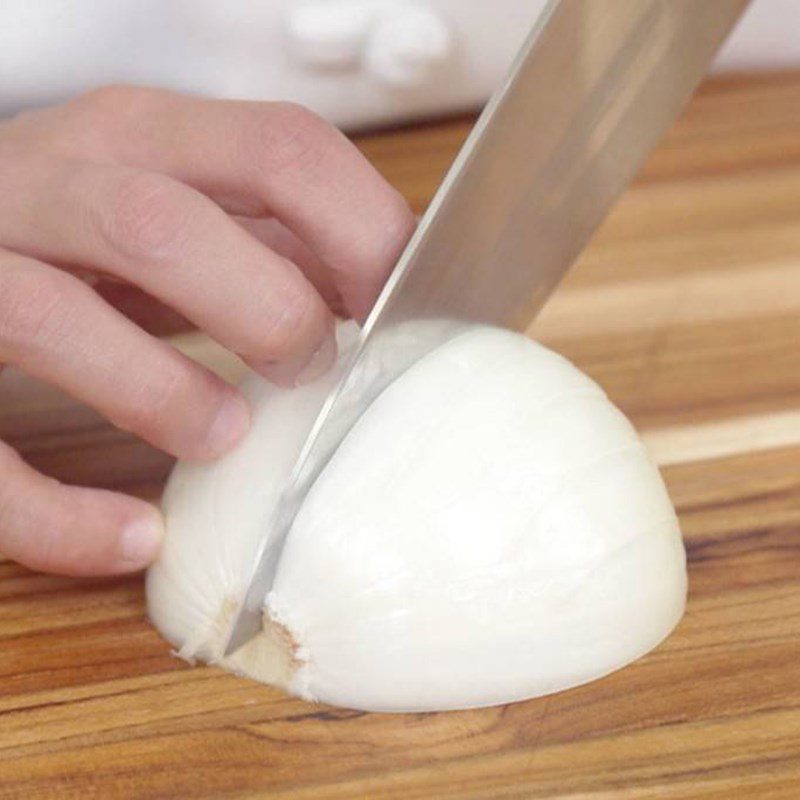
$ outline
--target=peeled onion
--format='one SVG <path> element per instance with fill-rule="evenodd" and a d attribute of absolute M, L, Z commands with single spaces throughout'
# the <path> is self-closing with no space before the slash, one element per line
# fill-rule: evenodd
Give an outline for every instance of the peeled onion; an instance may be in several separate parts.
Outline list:
<path fill-rule="evenodd" d="M 677 520 L 660 475 L 632 426 L 591 380 L 559 356 L 515 333 L 477 326 L 457 336 L 415 364 L 379 396 L 352 429 L 308 494 L 289 535 L 272 591 L 265 599 L 263 632 L 230 658 L 221 658 L 225 634 L 281 490 L 321 402 L 336 378 L 333 374 L 294 391 L 281 390 L 252 375 L 242 385 L 254 409 L 253 431 L 233 453 L 212 465 L 178 464 L 163 499 L 169 534 L 160 561 L 149 570 L 147 589 L 150 618 L 185 658 L 212 662 L 305 698 L 353 708 L 386 711 L 440 710 L 492 705 L 547 694 L 600 677 L 642 656 L 668 635 L 683 614 L 686 590 L 685 557 Z"/>

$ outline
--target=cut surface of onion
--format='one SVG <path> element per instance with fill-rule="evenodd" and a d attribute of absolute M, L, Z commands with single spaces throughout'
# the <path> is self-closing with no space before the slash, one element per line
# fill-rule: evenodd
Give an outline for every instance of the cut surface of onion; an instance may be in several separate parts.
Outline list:
<path fill-rule="evenodd" d="M 520 335 L 488 327 L 475 327 L 458 335 L 415 364 L 378 397 L 350 431 L 309 492 L 292 526 L 270 594 L 264 598 L 264 631 L 230 658 L 221 657 L 225 636 L 277 500 L 320 405 L 336 379 L 335 372 L 299 389 L 284 391 L 250 375 L 242 387 L 254 410 L 253 429 L 237 450 L 213 464 L 178 464 L 163 497 L 168 534 L 160 559 L 148 572 L 147 591 L 150 618 L 184 658 L 211 662 L 309 699 L 353 708 L 383 711 L 447 710 L 499 704 L 551 693 L 598 678 L 644 655 L 667 636 L 683 614 L 686 594 L 685 556 L 677 519 L 660 474 L 630 423 L 591 380 L 563 358 Z"/>

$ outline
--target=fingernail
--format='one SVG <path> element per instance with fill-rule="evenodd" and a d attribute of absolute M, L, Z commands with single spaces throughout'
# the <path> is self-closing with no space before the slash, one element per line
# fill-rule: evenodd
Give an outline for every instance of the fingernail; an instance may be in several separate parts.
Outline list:
<path fill-rule="evenodd" d="M 262 364 L 256 368 L 261 374 L 274 383 L 285 388 L 293 388 L 310 383 L 328 371 L 336 361 L 337 353 L 336 338 L 332 333 L 327 335 L 323 342 L 309 359 L 298 359 L 277 363 Z"/>
<path fill-rule="evenodd" d="M 123 530 L 120 541 L 120 552 L 121 560 L 130 566 L 143 567 L 151 563 L 156 557 L 160 549 L 164 534 L 163 524 L 160 515 L 154 513 L 149 516 L 136 519 Z"/>
<path fill-rule="evenodd" d="M 211 452 L 215 455 L 221 455 L 229 451 L 245 434 L 249 428 L 250 422 L 250 415 L 247 403 L 241 396 L 233 394 L 225 399 L 211 425 L 206 438 L 206 443 Z"/>
<path fill-rule="evenodd" d="M 297 374 L 296 381 L 296 385 L 305 385 L 315 380 L 324 374 L 332 367 L 336 360 L 337 356 L 337 348 L 335 336 L 332 333 L 327 335 L 323 342 L 302 370 Z"/>

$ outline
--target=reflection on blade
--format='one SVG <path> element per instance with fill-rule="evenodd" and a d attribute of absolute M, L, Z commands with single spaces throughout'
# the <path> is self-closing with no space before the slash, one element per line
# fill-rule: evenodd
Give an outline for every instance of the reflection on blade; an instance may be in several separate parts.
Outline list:
<path fill-rule="evenodd" d="M 549 4 L 500 90 L 485 109 L 397 266 L 367 323 L 358 349 L 346 367 L 343 380 L 321 410 L 272 521 L 225 651 L 231 653 L 261 629 L 262 606 L 276 574 L 278 561 L 298 507 L 339 443 L 375 396 L 410 365 L 468 323 L 482 322 L 523 329 L 569 268 L 646 157 L 684 105 L 748 0 L 555 0 Z M 424 333 L 389 347 L 380 347 L 409 320 L 431 320 Z"/>

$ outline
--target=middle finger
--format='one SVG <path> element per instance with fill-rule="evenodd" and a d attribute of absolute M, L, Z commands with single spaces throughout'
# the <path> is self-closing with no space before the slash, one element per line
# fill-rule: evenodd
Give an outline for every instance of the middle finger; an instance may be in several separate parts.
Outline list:
<path fill-rule="evenodd" d="M 295 265 L 258 242 L 204 195 L 166 176 L 127 168 L 35 157 L 17 165 L 18 180 L 6 174 L 0 200 L 0 242 L 7 247 L 43 259 L 75 263 L 105 271 L 131 282 L 179 311 L 267 377 L 284 384 L 310 379 L 329 366 L 335 355 L 332 332 L 333 318 L 323 299 Z"/>

